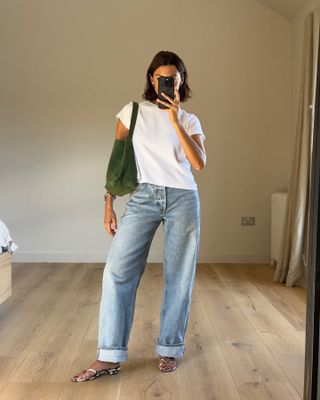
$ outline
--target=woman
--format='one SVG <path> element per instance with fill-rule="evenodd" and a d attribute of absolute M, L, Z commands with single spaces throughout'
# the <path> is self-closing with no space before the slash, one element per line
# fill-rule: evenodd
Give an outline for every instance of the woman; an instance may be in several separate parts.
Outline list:
<path fill-rule="evenodd" d="M 168 51 L 160 51 L 154 57 L 147 71 L 147 83 L 143 96 L 145 100 L 139 103 L 139 110 L 132 141 L 135 153 L 138 176 L 138 185 L 131 195 L 117 227 L 117 218 L 113 208 L 114 195 L 106 193 L 105 217 L 104 226 L 113 239 L 103 276 L 99 321 L 98 349 L 96 359 L 89 368 L 71 378 L 74 382 L 92 380 L 104 374 L 114 374 L 120 371 L 120 362 L 128 360 L 128 344 L 134 313 L 136 291 L 145 268 L 151 243 L 158 226 L 163 220 L 164 240 L 164 279 L 163 298 L 160 319 L 160 335 L 157 340 L 156 351 L 159 356 L 159 367 L 161 371 L 168 372 L 177 369 L 176 358 L 184 355 L 184 339 L 187 326 L 198 255 L 200 234 L 200 204 L 197 186 L 189 166 L 197 170 L 202 169 L 206 163 L 206 155 L 203 142 L 206 138 L 202 131 L 200 122 L 196 116 L 181 109 L 180 102 L 184 102 L 191 97 L 187 71 L 183 62 L 176 54 Z M 132 101 L 124 106 L 117 115 L 116 138 L 124 141 L 129 130 L 132 108 Z M 158 80 L 160 76 L 174 76 L 175 96 L 174 100 L 163 94 L 167 101 L 158 100 Z M 167 105 L 165 109 L 158 108 L 158 102 Z"/>

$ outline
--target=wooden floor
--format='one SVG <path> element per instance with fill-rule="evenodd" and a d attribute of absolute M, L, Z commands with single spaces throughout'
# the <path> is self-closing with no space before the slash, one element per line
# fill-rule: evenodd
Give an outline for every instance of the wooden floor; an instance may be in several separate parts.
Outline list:
<path fill-rule="evenodd" d="M 105 376 L 90 382 L 73 383 L 69 378 L 75 373 L 82 370 L 95 360 L 96 352 L 98 320 L 103 264 L 15 263 L 13 267 L 13 295 L 0 306 L 0 400 L 75 399 L 79 400 L 106 399 L 133 400 L 137 399 L 226 400 L 256 400 L 265 399 L 292 400 L 301 399 L 303 394 L 306 292 L 304 288 L 287 288 L 284 284 L 272 283 L 274 267 L 263 264 L 198 264 L 186 338 L 186 348 L 184 357 L 178 359 L 178 369 L 172 373 L 164 373 L 159 370 L 155 346 L 158 335 L 162 284 L 162 264 L 148 264 L 138 289 L 134 319 L 129 345 L 129 360 L 123 363 L 120 375 Z"/>

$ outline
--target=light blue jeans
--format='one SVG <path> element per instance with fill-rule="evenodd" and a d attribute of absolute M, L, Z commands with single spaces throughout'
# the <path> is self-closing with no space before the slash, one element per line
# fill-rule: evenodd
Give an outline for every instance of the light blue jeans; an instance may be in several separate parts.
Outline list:
<path fill-rule="evenodd" d="M 119 362 L 128 360 L 128 342 L 133 320 L 136 296 L 136 292 L 145 269 L 152 240 L 159 225 L 163 220 L 164 246 L 163 269 L 163 284 L 162 303 L 160 317 L 160 333 L 156 345 L 156 353 L 161 356 L 182 357 L 185 350 L 185 334 L 187 326 L 199 252 L 200 230 L 200 204 L 198 191 L 194 190 L 174 188 L 147 183 L 139 183 L 134 192 L 130 193 L 130 197 L 123 214 L 118 221 L 118 227 L 109 252 L 103 274 L 99 321 L 99 328 L 97 354 L 97 359 L 101 361 Z"/>

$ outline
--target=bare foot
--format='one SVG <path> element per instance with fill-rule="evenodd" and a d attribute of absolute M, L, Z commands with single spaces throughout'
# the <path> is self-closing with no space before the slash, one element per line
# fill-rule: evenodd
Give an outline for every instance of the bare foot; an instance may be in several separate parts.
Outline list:
<path fill-rule="evenodd" d="M 105 362 L 97 360 L 92 363 L 88 369 L 90 368 L 94 369 L 98 371 L 112 367 L 115 368 L 119 366 L 121 362 L 112 363 L 114 362 Z M 71 378 L 72 381 L 76 382 L 80 381 L 87 380 L 95 374 L 93 371 L 89 371 L 83 372 L 83 371 L 78 373 Z"/>

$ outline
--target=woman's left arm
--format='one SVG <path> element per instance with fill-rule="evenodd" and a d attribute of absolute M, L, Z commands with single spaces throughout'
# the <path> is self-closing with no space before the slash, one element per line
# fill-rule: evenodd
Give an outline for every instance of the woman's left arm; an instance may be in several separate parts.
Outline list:
<path fill-rule="evenodd" d="M 177 120 L 173 125 L 176 131 L 181 144 L 183 148 L 187 158 L 192 166 L 195 170 L 199 170 L 203 169 L 206 164 L 206 153 L 203 141 L 201 134 L 196 134 L 189 136 Z"/>
<path fill-rule="evenodd" d="M 180 105 L 180 96 L 178 90 L 175 90 L 175 98 L 174 100 L 168 96 L 164 93 L 161 94 L 169 101 L 169 103 L 158 99 L 156 100 L 169 108 L 164 110 L 169 114 L 169 118 L 174 127 L 176 131 L 181 144 L 185 152 L 186 156 L 190 163 L 192 167 L 196 170 L 201 170 L 206 164 L 206 153 L 203 141 L 202 134 L 196 134 L 189 136 L 179 122 L 177 115 Z"/>

